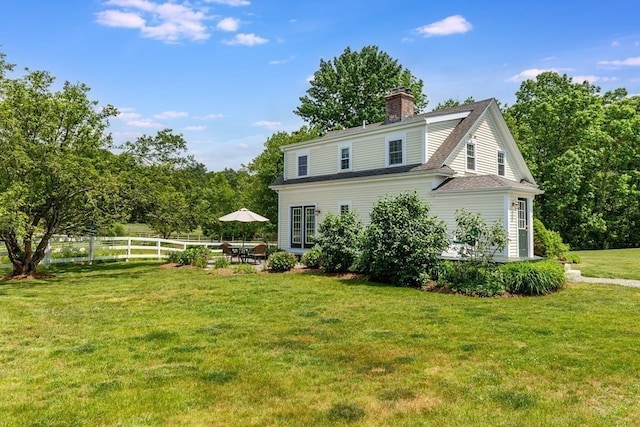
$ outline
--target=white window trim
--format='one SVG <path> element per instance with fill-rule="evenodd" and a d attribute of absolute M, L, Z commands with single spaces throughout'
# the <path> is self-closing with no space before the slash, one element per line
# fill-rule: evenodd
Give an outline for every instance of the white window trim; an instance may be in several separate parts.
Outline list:
<path fill-rule="evenodd" d="M 302 150 L 300 151 L 296 151 L 295 155 L 296 161 L 295 171 L 297 179 L 298 178 L 305 177 L 309 177 L 311 174 L 310 168 L 311 164 L 310 159 L 310 151 L 308 150 Z M 304 156 L 308 157 L 307 158 L 307 174 L 305 175 L 299 175 L 299 158 Z"/>
<path fill-rule="evenodd" d="M 339 216 L 342 212 L 341 211 L 341 207 L 344 206 L 348 206 L 349 213 L 350 212 L 352 212 L 352 202 L 350 201 L 339 201 L 337 205 L 337 212 Z"/>
<path fill-rule="evenodd" d="M 498 176 L 507 176 L 506 175 L 507 152 L 503 149 L 498 148 L 496 154 L 496 172 Z M 500 173 L 499 152 L 503 154 L 503 160 L 504 174 L 502 175 Z"/>
<path fill-rule="evenodd" d="M 478 158 L 477 141 L 474 139 L 470 139 L 465 143 L 464 150 L 464 154 L 465 170 L 469 172 L 477 172 L 478 166 Z M 468 145 L 473 145 L 474 149 L 474 168 L 472 169 L 468 168 L 468 154 L 467 149 Z"/>
<path fill-rule="evenodd" d="M 406 140 L 406 133 L 400 133 L 396 134 L 387 135 L 385 139 L 385 167 L 391 167 L 402 166 L 406 165 L 406 157 L 407 153 Z M 395 141 L 397 140 L 401 140 L 402 152 L 402 162 L 395 164 L 390 164 L 389 153 L 389 145 L 391 141 Z"/>
<path fill-rule="evenodd" d="M 353 155 L 352 144 L 350 143 L 346 143 L 342 144 L 338 144 L 338 164 L 337 168 L 338 172 L 347 172 L 352 171 L 353 163 Z M 342 149 L 343 149 L 348 147 L 349 151 L 349 168 L 343 169 L 342 168 Z"/>

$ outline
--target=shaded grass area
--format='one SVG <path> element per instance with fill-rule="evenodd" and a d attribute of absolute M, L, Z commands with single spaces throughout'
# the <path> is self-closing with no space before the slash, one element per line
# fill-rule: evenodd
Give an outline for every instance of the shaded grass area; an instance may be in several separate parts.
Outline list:
<path fill-rule="evenodd" d="M 591 277 L 628 279 L 635 280 L 640 280 L 640 248 L 634 248 L 630 249 L 620 249 L 604 250 L 582 251 L 573 251 L 570 253 L 579 255 L 581 261 L 575 268 L 580 270 L 584 276 Z"/>
<path fill-rule="evenodd" d="M 632 322 L 640 308 L 640 290 L 621 287 L 572 285 L 547 297 L 479 299 L 423 292 L 313 274 L 273 274 L 220 276 L 193 269 L 160 269 L 155 263 L 113 263 L 94 266 L 76 266 L 56 270 L 54 279 L 0 282 L 0 425 L 128 425 L 299 426 L 320 425 L 393 426 L 543 425 L 547 426 L 596 425 L 634 425 L 640 423 L 640 347 L 640 322 Z"/>

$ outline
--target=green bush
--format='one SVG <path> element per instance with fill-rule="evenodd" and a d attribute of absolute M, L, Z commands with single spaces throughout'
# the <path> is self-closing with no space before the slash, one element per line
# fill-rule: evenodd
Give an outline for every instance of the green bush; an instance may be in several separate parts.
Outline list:
<path fill-rule="evenodd" d="M 358 255 L 363 233 L 363 226 L 354 212 L 343 213 L 345 214 L 336 215 L 329 213 L 323 221 L 319 224 L 319 231 L 316 240 L 322 251 L 322 266 L 325 271 L 330 272 L 340 272 L 349 270 L 352 266 Z"/>
<path fill-rule="evenodd" d="M 452 291 L 471 296 L 489 297 L 504 294 L 506 288 L 501 280 L 495 266 L 491 265 L 480 265 L 474 262 L 466 260 L 458 261 L 443 261 L 438 265 L 437 272 L 437 280 L 439 285 L 444 286 L 448 286 Z"/>
<path fill-rule="evenodd" d="M 537 217 L 534 221 L 534 254 L 538 256 L 555 259 L 559 259 L 563 260 L 569 250 L 569 246 L 564 243 L 559 233 L 547 229 L 541 221 Z"/>
<path fill-rule="evenodd" d="M 503 265 L 498 268 L 499 278 L 508 291 L 515 294 L 532 295 L 542 295 L 560 289 L 564 284 L 566 280 L 563 266 L 559 263 L 551 260 L 536 262 L 523 262 L 511 263 Z"/>
<path fill-rule="evenodd" d="M 229 267 L 230 263 L 228 259 L 225 257 L 218 257 L 220 258 L 216 258 L 214 262 L 214 268 L 217 269 L 221 268 L 225 268 Z"/>
<path fill-rule="evenodd" d="M 569 253 L 565 255 L 565 261 L 572 264 L 579 264 L 581 261 L 580 257 L 576 254 L 572 253 Z"/>
<path fill-rule="evenodd" d="M 359 267 L 374 280 L 395 285 L 420 287 L 428 280 L 429 274 L 437 264 L 438 257 L 449 244 L 444 223 L 429 215 L 429 206 L 414 193 L 404 193 L 395 197 L 386 196 L 377 201 L 372 210 L 370 226 L 366 229 L 363 241 L 362 256 L 358 259 Z"/>
<path fill-rule="evenodd" d="M 265 252 L 267 257 L 269 257 L 271 254 L 279 252 L 284 252 L 284 249 L 277 247 L 267 247 L 266 251 Z"/>
<path fill-rule="evenodd" d="M 270 270 L 277 272 L 282 272 L 291 270 L 295 266 L 296 262 L 296 257 L 292 254 L 284 251 L 280 251 L 272 254 L 268 257 L 267 265 Z"/>
<path fill-rule="evenodd" d="M 301 263 L 305 265 L 310 268 L 320 268 L 322 264 L 322 250 L 319 246 L 315 246 L 308 251 L 304 253 L 301 258 Z"/>
<path fill-rule="evenodd" d="M 210 253 L 209 249 L 203 246 L 194 246 L 187 249 L 177 254 L 177 262 L 182 265 L 192 265 L 197 267 L 204 268 L 207 266 L 208 260 Z"/>

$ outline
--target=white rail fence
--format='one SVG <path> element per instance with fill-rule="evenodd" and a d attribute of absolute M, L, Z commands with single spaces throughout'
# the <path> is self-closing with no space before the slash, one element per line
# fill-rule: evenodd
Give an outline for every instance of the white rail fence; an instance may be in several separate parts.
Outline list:
<path fill-rule="evenodd" d="M 52 264 L 63 263 L 90 263 L 97 261 L 123 260 L 128 261 L 132 259 L 166 259 L 173 252 L 181 252 L 189 247 L 198 246 L 204 246 L 212 249 L 214 253 L 221 252 L 218 248 L 221 243 L 206 241 L 186 241 L 156 238 L 138 237 L 53 237 L 48 244 L 42 264 L 45 268 Z M 4 243 L 0 243 L 0 268 L 11 268 Z"/>

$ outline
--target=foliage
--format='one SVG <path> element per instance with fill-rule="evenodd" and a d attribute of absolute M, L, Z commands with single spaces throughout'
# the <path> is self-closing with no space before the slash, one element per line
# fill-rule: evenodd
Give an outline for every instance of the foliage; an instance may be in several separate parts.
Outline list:
<path fill-rule="evenodd" d="M 178 263 L 182 265 L 190 265 L 198 267 L 203 268 L 207 267 L 209 257 L 211 253 L 209 249 L 204 246 L 193 246 L 183 251 L 178 254 L 177 259 Z"/>
<path fill-rule="evenodd" d="M 319 137 L 318 129 L 303 126 L 299 130 L 289 133 L 282 131 L 274 134 L 268 138 L 264 145 L 264 150 L 245 167 L 250 175 L 250 183 L 247 187 L 248 207 L 255 210 L 263 216 L 270 219 L 270 225 L 274 230 L 277 225 L 278 205 L 277 193 L 268 187 L 284 174 L 284 157 L 280 148 L 287 145 L 310 140 Z"/>
<path fill-rule="evenodd" d="M 640 197 L 640 96 L 628 96 L 626 89 L 621 88 L 601 95 L 600 88 L 585 81 L 581 83 L 575 82 L 570 77 L 552 72 L 543 72 L 534 79 L 523 82 L 516 96 L 516 103 L 505 110 L 505 117 L 525 159 L 544 194 L 536 198 L 535 214 L 549 229 L 557 231 L 572 248 L 640 247 L 640 205 L 636 202 Z"/>
<path fill-rule="evenodd" d="M 500 266 L 498 270 L 498 277 L 508 291 L 515 294 L 532 295 L 541 295 L 558 290 L 565 284 L 566 278 L 562 264 L 552 260 L 536 262 L 520 262 L 510 263 Z"/>
<path fill-rule="evenodd" d="M 463 245 L 463 256 L 468 256 L 473 263 L 484 265 L 488 265 L 492 260 L 496 253 L 502 251 L 508 243 L 508 239 L 505 228 L 500 221 L 496 221 L 492 226 L 488 225 L 480 213 L 472 213 L 463 209 L 457 209 L 455 215 L 457 227 L 455 232 L 456 240 Z"/>
<path fill-rule="evenodd" d="M 110 227 L 104 235 L 110 237 L 127 236 L 125 226 L 121 223 L 116 223 L 111 227 Z"/>
<path fill-rule="evenodd" d="M 322 250 L 319 246 L 315 246 L 303 254 L 301 258 L 301 263 L 305 265 L 309 268 L 320 268 L 322 265 L 323 254 Z"/>
<path fill-rule="evenodd" d="M 337 215 L 329 213 L 319 225 L 316 242 L 321 249 L 322 255 L 322 266 L 325 271 L 330 272 L 343 272 L 348 270 L 354 263 L 359 253 L 364 230 L 363 226 L 354 211 Z"/>
<path fill-rule="evenodd" d="M 581 262 L 581 258 L 577 254 L 573 253 L 566 253 L 564 256 L 564 260 L 569 263 L 574 264 L 578 264 Z"/>
<path fill-rule="evenodd" d="M 445 225 L 429 214 L 429 206 L 414 193 L 404 193 L 394 197 L 385 195 L 375 203 L 371 215 L 371 223 L 364 234 L 362 255 L 359 261 L 360 267 L 374 280 L 401 286 L 412 286 L 419 287 L 427 280 L 429 271 L 433 269 L 437 262 L 437 258 L 448 245 Z"/>
<path fill-rule="evenodd" d="M 476 102 L 473 97 L 468 97 L 461 103 L 459 100 L 451 98 L 439 103 L 432 111 L 439 111 L 448 109 L 456 107 L 463 105 L 471 104 Z"/>
<path fill-rule="evenodd" d="M 384 121 L 386 114 L 385 97 L 392 88 L 403 87 L 409 88 L 414 97 L 415 113 L 420 112 L 427 104 L 427 97 L 422 93 L 423 82 L 411 74 L 411 72 L 376 46 L 364 46 L 360 52 L 352 51 L 348 46 L 341 55 L 330 61 L 321 60 L 319 69 L 315 72 L 306 95 L 300 98 L 301 103 L 294 112 L 313 126 L 318 127 L 324 132 L 337 129 L 361 126 L 363 122 L 372 123 Z"/>
<path fill-rule="evenodd" d="M 282 251 L 271 254 L 268 258 L 267 265 L 269 269 L 275 272 L 283 272 L 291 270 L 295 266 L 296 262 L 296 258 L 294 254 Z"/>
<path fill-rule="evenodd" d="M 229 267 L 230 263 L 228 259 L 227 258 L 223 256 L 224 257 L 219 257 L 215 259 L 213 266 L 216 269 L 225 268 Z"/>
<path fill-rule="evenodd" d="M 105 228 L 114 220 L 122 217 L 114 157 L 107 149 L 111 147 L 111 137 L 106 133 L 109 118 L 118 114 L 112 106 L 98 107 L 98 103 L 88 98 L 89 89 L 85 84 L 64 82 L 59 90 L 53 90 L 54 78 L 49 72 L 27 70 L 23 77 L 9 78 L 4 73 L 13 67 L 4 62 L 4 55 L 0 53 L 0 165 L 0 240 L 3 240 L 13 267 L 13 275 L 33 275 L 44 256 L 45 249 L 52 235 L 57 234 L 92 233 Z"/>
<path fill-rule="evenodd" d="M 556 231 L 548 230 L 540 220 L 536 218 L 533 223 L 534 229 L 534 255 L 555 259 L 564 259 L 569 250 L 568 245 L 564 244 L 561 237 Z"/>
<path fill-rule="evenodd" d="M 274 247 L 272 246 L 267 248 L 265 252 L 268 258 L 271 254 L 275 253 L 280 252 L 285 252 L 285 250 L 279 247 Z"/>
<path fill-rule="evenodd" d="M 468 260 L 462 260 L 452 261 L 446 260 L 439 263 L 437 271 L 438 285 L 449 287 L 452 291 L 471 296 L 490 297 L 504 294 L 506 288 L 497 276 L 495 266 L 479 265 Z"/>

